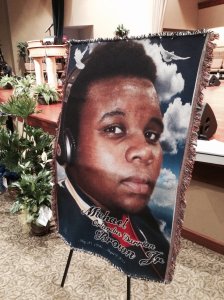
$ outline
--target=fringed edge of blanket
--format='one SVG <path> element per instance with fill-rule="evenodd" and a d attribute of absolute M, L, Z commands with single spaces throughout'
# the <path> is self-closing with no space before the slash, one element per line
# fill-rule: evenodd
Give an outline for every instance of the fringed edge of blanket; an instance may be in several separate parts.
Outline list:
<path fill-rule="evenodd" d="M 52 169 L 53 185 L 51 197 L 52 197 L 52 203 L 51 207 L 53 215 L 53 219 L 55 223 L 56 227 L 56 229 L 57 233 L 59 229 L 58 218 L 57 199 L 56 183 L 57 185 L 57 162 L 56 157 L 57 159 L 57 148 L 61 119 L 61 112 L 60 114 L 57 123 L 55 135 L 55 140 L 53 148 L 53 156 Z M 68 42 L 66 45 L 66 54 L 65 67 L 63 72 L 61 76 L 62 80 L 62 104 L 64 99 L 65 89 L 66 75 L 68 67 L 68 63 L 70 51 L 70 48 Z"/>
<path fill-rule="evenodd" d="M 184 213 L 186 206 L 186 202 L 185 195 L 186 191 L 190 184 L 194 164 L 196 156 L 196 148 L 198 136 L 198 132 L 200 124 L 202 107 L 204 97 L 203 90 L 208 86 L 209 78 L 209 73 L 212 61 L 213 53 L 213 49 L 217 46 L 212 42 L 219 36 L 213 32 L 206 32 L 207 35 L 201 59 L 199 67 L 199 71 L 197 77 L 197 82 L 195 86 L 194 94 L 192 104 L 192 112 L 191 116 L 189 132 L 187 140 L 188 142 L 185 149 L 184 158 L 177 193 L 177 200 L 174 218 L 173 225 L 170 253 L 169 252 L 168 266 L 165 278 L 165 282 L 168 283 L 172 280 L 175 268 L 177 256 L 180 250 L 181 242 L 181 233 L 183 225 L 184 217 Z"/>
<path fill-rule="evenodd" d="M 203 34 L 214 33 L 211 31 L 206 30 L 208 29 L 199 29 L 201 30 L 190 31 L 170 32 L 163 32 L 151 34 L 135 36 L 126 37 L 120 38 L 122 37 L 105 38 L 87 39 L 83 40 L 71 39 L 66 42 L 71 45 L 76 44 L 96 43 L 107 42 L 111 42 L 123 40 L 138 40 L 147 39 L 153 37 L 160 37 L 158 38 L 167 37 L 185 36 L 189 36 Z"/>

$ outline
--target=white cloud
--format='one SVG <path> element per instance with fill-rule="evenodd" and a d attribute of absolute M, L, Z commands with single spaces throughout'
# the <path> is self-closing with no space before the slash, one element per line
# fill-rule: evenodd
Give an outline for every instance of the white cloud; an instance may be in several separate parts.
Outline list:
<path fill-rule="evenodd" d="M 154 205 L 164 207 L 169 207 L 174 208 L 176 197 L 177 183 L 177 179 L 175 174 L 169 169 L 165 168 L 161 170 L 159 178 L 158 178 L 156 186 L 150 200 L 150 205 Z"/>
<path fill-rule="evenodd" d="M 187 103 L 183 105 L 180 98 L 175 98 L 173 102 L 174 103 L 170 103 L 165 113 L 163 118 L 164 126 L 164 131 L 161 137 L 160 141 L 164 152 L 167 152 L 171 154 L 176 154 L 178 149 L 177 150 L 177 145 L 181 146 L 185 140 L 186 138 L 187 132 L 189 125 L 190 118 L 191 112 L 191 104 Z"/>
<path fill-rule="evenodd" d="M 161 51 L 163 50 L 162 46 L 158 46 L 157 44 L 152 44 L 148 42 L 150 41 L 143 41 L 139 42 L 143 45 L 147 54 L 152 57 L 156 65 L 157 69 L 157 80 L 155 84 L 155 86 L 159 96 L 161 102 L 169 102 L 171 98 L 182 91 L 185 83 L 181 73 L 177 73 L 177 65 L 173 63 L 168 64 L 162 60 Z"/>
<path fill-rule="evenodd" d="M 164 168 L 163 168 L 160 173 L 160 175 L 157 182 L 157 185 L 163 188 L 170 189 L 171 189 L 175 188 L 177 183 L 176 176 L 170 169 Z"/>

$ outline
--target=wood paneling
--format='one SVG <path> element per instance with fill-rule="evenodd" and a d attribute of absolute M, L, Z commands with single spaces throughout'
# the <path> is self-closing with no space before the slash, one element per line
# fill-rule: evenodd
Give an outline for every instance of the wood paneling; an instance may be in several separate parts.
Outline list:
<path fill-rule="evenodd" d="M 198 3 L 198 8 L 201 9 L 215 6 L 219 5 L 224 4 L 224 0 L 208 0 L 206 1 L 205 1 Z"/>
<path fill-rule="evenodd" d="M 219 241 L 217 241 L 208 237 L 193 231 L 189 229 L 184 227 L 182 230 L 182 237 L 198 244 L 216 252 L 221 253 L 219 254 L 224 254 L 224 244 Z"/>

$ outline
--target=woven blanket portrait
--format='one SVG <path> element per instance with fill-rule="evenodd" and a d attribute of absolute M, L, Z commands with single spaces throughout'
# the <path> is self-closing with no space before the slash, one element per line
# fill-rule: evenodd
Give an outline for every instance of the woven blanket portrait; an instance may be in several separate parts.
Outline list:
<path fill-rule="evenodd" d="M 69 44 L 66 79 L 64 86 L 64 97 L 56 145 L 55 162 L 55 196 L 54 202 L 58 231 L 61 236 L 72 249 L 84 251 L 102 257 L 129 276 L 168 283 L 172 280 L 176 258 L 180 245 L 180 235 L 185 205 L 185 193 L 190 181 L 195 155 L 195 147 L 200 119 L 200 110 L 202 102 L 202 90 L 207 84 L 215 34 L 201 31 L 192 33 L 165 34 L 126 39 L 116 39 L 79 41 L 71 40 Z"/>

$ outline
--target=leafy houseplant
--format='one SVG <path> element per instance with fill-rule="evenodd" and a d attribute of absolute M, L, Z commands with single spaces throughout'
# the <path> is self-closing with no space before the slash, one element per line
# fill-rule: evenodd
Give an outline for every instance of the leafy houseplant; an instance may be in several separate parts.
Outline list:
<path fill-rule="evenodd" d="M 23 94 L 21 95 L 27 94 L 31 96 L 33 96 L 32 93 L 32 89 L 35 83 L 35 77 L 33 75 L 29 75 L 29 74 L 23 77 L 19 78 L 18 79 L 17 77 L 16 82 L 14 86 L 14 95 L 18 95 Z"/>
<path fill-rule="evenodd" d="M 22 42 L 22 41 L 17 43 L 17 52 L 19 60 L 19 64 L 22 72 L 24 74 L 28 73 L 32 71 L 34 71 L 34 66 L 33 59 L 29 57 L 28 48 L 28 43 L 26 42 Z"/>
<path fill-rule="evenodd" d="M 27 224 L 28 223 L 34 224 L 40 227 L 42 226 L 48 228 L 45 228 L 44 233 L 48 229 L 49 217 L 51 217 L 51 191 L 52 187 L 51 182 L 51 172 L 46 170 L 42 170 L 38 173 L 33 175 L 24 173 L 22 173 L 19 181 L 12 184 L 19 189 L 19 191 L 15 202 L 11 210 L 14 213 L 22 210 L 25 215 Z M 41 213 L 40 215 L 40 211 L 44 211 Z"/>
<path fill-rule="evenodd" d="M 10 131 L 5 129 L 7 119 L 6 115 L 1 113 L 0 116 L 0 194 L 6 191 L 7 189 L 8 183 L 12 182 L 14 180 L 18 180 L 18 165 L 19 155 L 18 151 L 19 147 L 19 137 L 17 133 L 13 133 Z"/>
<path fill-rule="evenodd" d="M 31 95 L 25 93 L 25 94 L 12 95 L 7 102 L 0 104 L 0 110 L 4 112 L 5 113 L 13 115 L 17 117 L 20 117 L 24 119 L 28 119 L 26 118 L 31 114 L 35 112 L 36 105 L 36 101 L 31 97 Z"/>
<path fill-rule="evenodd" d="M 18 42 L 17 44 L 17 48 L 18 56 L 25 62 L 26 62 L 28 54 L 27 48 L 28 46 L 27 42 Z"/>
<path fill-rule="evenodd" d="M 0 119 L 0 165 L 2 170 L 5 170 L 4 174 L 1 174 L 0 180 L 2 184 L 1 185 L 1 190 L 4 191 L 8 184 L 3 184 L 3 180 L 7 178 L 6 174 L 11 175 L 15 173 L 18 174 L 20 169 L 19 170 L 18 164 L 21 154 L 27 147 L 27 143 L 24 143 L 23 133 L 24 127 L 24 119 L 27 119 L 28 115 L 35 112 L 36 103 L 30 96 L 26 95 L 11 96 L 8 102 L 0 104 L 0 112 L 1 110 Z M 16 126 L 13 126 L 13 123 L 7 125 L 7 121 L 9 121 L 9 116 L 11 119 L 14 115 L 16 122 Z M 22 118 L 21 126 L 21 130 L 19 131 L 18 121 L 18 117 Z M 14 179 L 16 177 L 13 175 Z M 18 176 L 16 175 L 17 180 Z"/>
<path fill-rule="evenodd" d="M 36 102 L 31 96 L 31 95 L 24 93 L 25 94 L 13 95 L 11 96 L 7 102 L 0 104 L 0 110 L 5 113 L 10 114 L 15 117 L 16 123 L 16 127 L 18 134 L 23 135 L 24 123 L 27 119 L 30 114 L 34 113 L 38 113 L 39 112 L 35 110 L 36 106 Z M 18 122 L 18 118 L 22 119 L 21 125 L 22 123 L 21 132 L 19 131 Z"/>
<path fill-rule="evenodd" d="M 40 228 L 44 228 L 44 234 L 47 231 L 51 214 L 51 196 L 52 184 L 51 167 L 52 153 L 53 137 L 51 136 L 40 128 L 35 128 L 27 125 L 26 121 L 29 115 L 35 111 L 36 101 L 28 94 L 24 93 L 11 96 L 8 102 L 0 105 L 0 109 L 4 112 L 15 116 L 18 121 L 18 118 L 22 118 L 22 131 L 18 133 L 18 126 L 15 126 L 14 132 L 10 132 L 3 125 L 0 129 L 0 136 L 1 140 L 0 147 L 0 159 L 3 160 L 7 168 L 18 172 L 19 178 L 16 182 L 14 182 L 9 186 L 17 189 L 16 198 L 11 210 L 13 213 L 18 212 L 23 212 L 26 216 L 26 222 L 33 225 L 30 227 L 38 225 L 38 235 L 40 235 Z"/>
<path fill-rule="evenodd" d="M 33 90 L 34 96 L 36 96 L 39 104 L 46 104 L 48 105 L 52 103 L 57 103 L 59 98 L 59 94 L 56 89 L 50 86 L 46 83 L 42 83 L 44 84 L 41 84 L 34 86 Z"/>
<path fill-rule="evenodd" d="M 17 196 L 11 210 L 12 214 L 21 211 L 24 213 L 27 223 L 38 225 L 41 229 L 42 226 L 45 234 L 48 228 L 50 217 L 51 219 L 51 202 L 52 180 L 51 164 L 52 158 L 52 149 L 53 137 L 39 128 L 34 128 L 25 124 L 23 137 L 21 139 L 22 146 L 18 163 L 20 178 L 18 181 L 11 184 L 12 187 L 16 187 L 18 190 Z M 38 229 L 38 236 L 40 234 Z"/>
<path fill-rule="evenodd" d="M 128 36 L 129 30 L 123 27 L 125 26 L 122 24 L 120 25 L 118 25 L 115 32 L 116 37 L 123 38 L 127 38 Z"/>
<path fill-rule="evenodd" d="M 16 83 L 16 78 L 14 76 L 10 76 L 6 75 L 4 76 L 2 76 L 0 80 L 0 86 L 4 88 L 5 89 L 12 89 Z"/>
<path fill-rule="evenodd" d="M 8 170 L 15 172 L 19 172 L 18 162 L 20 157 L 21 142 L 18 134 L 16 131 L 14 132 L 7 130 L 3 127 L 1 127 L 0 130 L 0 141 L 1 139 L 0 148 L 0 159 L 1 165 L 6 165 Z"/>

